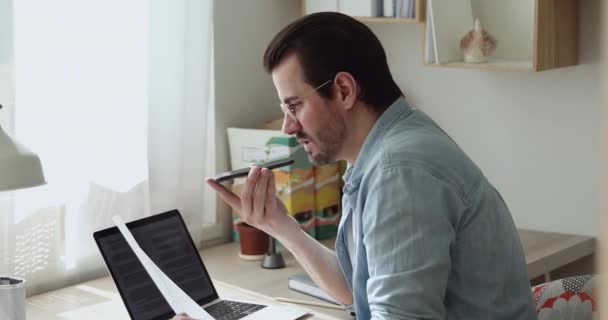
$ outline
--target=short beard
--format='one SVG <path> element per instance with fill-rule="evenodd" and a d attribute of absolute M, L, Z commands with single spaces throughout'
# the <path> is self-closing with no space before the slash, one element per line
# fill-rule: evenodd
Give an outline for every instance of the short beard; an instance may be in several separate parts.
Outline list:
<path fill-rule="evenodd" d="M 312 154 L 308 154 L 308 158 L 311 163 L 315 166 L 320 166 L 331 163 L 329 155 L 323 152 L 319 152 L 319 153 L 313 156 Z"/>
<path fill-rule="evenodd" d="M 319 166 L 337 161 L 338 153 L 341 151 L 344 140 L 346 127 L 343 119 L 330 112 L 328 117 L 322 130 L 316 133 L 316 143 L 319 149 L 318 154 L 308 154 L 309 161 L 315 166 Z M 303 134 L 306 136 L 311 137 L 309 135 Z"/>

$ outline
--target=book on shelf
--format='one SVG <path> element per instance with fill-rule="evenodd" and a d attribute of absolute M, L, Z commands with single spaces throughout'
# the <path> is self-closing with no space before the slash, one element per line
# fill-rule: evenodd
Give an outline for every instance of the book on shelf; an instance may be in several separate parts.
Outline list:
<path fill-rule="evenodd" d="M 404 18 L 415 18 L 415 0 L 383 0 L 383 17 Z"/>
<path fill-rule="evenodd" d="M 403 18 L 414 18 L 416 14 L 416 0 L 304 0 L 304 14 L 326 11 L 334 11 L 357 17 L 380 17 Z"/>
<path fill-rule="evenodd" d="M 305 13 L 307 14 L 326 11 L 339 11 L 339 0 L 307 0 L 304 2 L 305 6 Z"/>
<path fill-rule="evenodd" d="M 297 274 L 288 277 L 288 288 L 292 290 L 300 292 L 335 304 L 340 305 L 336 300 L 327 293 L 317 286 L 315 282 L 306 274 Z"/>
<path fill-rule="evenodd" d="M 382 16 L 382 13 L 384 4 L 382 0 L 340 0 L 338 3 L 338 11 L 345 14 L 352 16 L 361 17 L 375 17 Z"/>
<path fill-rule="evenodd" d="M 393 19 L 396 15 L 396 1 L 398 0 L 383 0 L 383 16 L 386 17 L 393 17 Z"/>
<path fill-rule="evenodd" d="M 396 15 L 397 17 L 406 18 L 414 18 L 415 14 L 415 0 L 394 0 L 397 1 L 396 10 Z"/>

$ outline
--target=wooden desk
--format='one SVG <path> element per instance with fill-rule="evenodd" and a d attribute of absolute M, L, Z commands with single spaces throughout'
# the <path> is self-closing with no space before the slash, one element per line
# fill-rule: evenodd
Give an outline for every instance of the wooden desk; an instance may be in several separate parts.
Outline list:
<path fill-rule="evenodd" d="M 551 280 L 551 275 L 555 273 L 559 278 L 572 275 L 571 273 L 588 273 L 593 272 L 593 257 L 596 245 L 594 238 L 586 236 L 573 235 L 526 230 L 519 230 L 520 237 L 524 249 L 528 270 L 529 280 L 543 276 L 545 282 Z M 583 260 L 584 265 L 580 265 L 575 267 L 570 271 L 559 272 L 569 265 L 573 265 Z"/>
<path fill-rule="evenodd" d="M 115 288 L 111 278 L 105 277 L 70 287 L 28 298 L 27 305 L 27 320 L 109 320 L 126 320 L 130 319 L 122 301 Z M 221 298 L 246 300 L 266 304 L 280 304 L 269 297 L 233 286 L 214 279 L 215 286 Z M 344 313 L 344 317 L 334 317 L 312 309 L 325 310 L 321 308 L 308 308 L 308 306 L 287 304 L 290 306 L 307 310 L 311 314 L 306 319 L 332 320 L 347 319 L 351 318 Z"/>
<path fill-rule="evenodd" d="M 287 268 L 275 270 L 267 270 L 259 267 L 260 262 L 252 261 L 245 261 L 238 258 L 239 244 L 232 242 L 200 251 L 209 273 L 219 280 L 251 290 L 255 290 L 271 296 L 284 296 L 301 300 L 305 295 L 286 289 L 287 276 L 304 272 L 295 259 L 289 252 L 283 252 Z M 531 280 L 540 276 L 544 276 L 546 280 L 550 280 L 550 274 L 554 271 L 593 255 L 595 250 L 595 239 L 591 237 L 520 229 L 519 232 L 528 268 L 528 275 Z M 330 239 L 321 241 L 329 248 L 333 248 L 334 239 Z M 321 301 L 314 298 L 310 301 Z"/>
<path fill-rule="evenodd" d="M 235 298 L 256 301 L 263 303 L 275 303 L 270 297 L 277 296 L 317 302 L 321 300 L 287 289 L 287 276 L 304 272 L 290 252 L 283 252 L 286 268 L 273 270 L 261 269 L 259 261 L 246 261 L 238 258 L 239 247 L 238 243 L 229 243 L 200 251 L 202 258 L 222 298 Z M 128 319 L 127 313 L 110 278 L 102 278 L 71 287 L 28 298 L 28 320 L 105 319 Z M 564 266 L 593 255 L 595 248 L 595 240 L 590 237 L 523 230 L 519 230 L 525 253 L 530 279 L 545 275 L 546 278 L 551 272 Z M 303 306 L 298 306 L 311 311 L 314 315 L 313 319 L 353 319 L 345 311 Z M 333 240 L 324 240 L 324 244 L 329 247 L 333 247 Z"/>

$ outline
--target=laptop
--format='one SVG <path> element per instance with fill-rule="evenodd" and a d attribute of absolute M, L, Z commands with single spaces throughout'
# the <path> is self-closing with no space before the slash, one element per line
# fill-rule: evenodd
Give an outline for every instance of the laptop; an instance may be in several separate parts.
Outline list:
<path fill-rule="evenodd" d="M 131 222 L 126 225 L 141 248 L 160 269 L 187 294 L 215 319 L 297 319 L 306 315 L 305 311 L 295 308 L 221 299 L 216 290 L 178 210 L 174 210 Z M 117 227 L 112 227 L 94 233 L 94 238 L 112 278 L 131 318 L 135 320 L 168 320 L 175 314 L 158 289 Z"/>

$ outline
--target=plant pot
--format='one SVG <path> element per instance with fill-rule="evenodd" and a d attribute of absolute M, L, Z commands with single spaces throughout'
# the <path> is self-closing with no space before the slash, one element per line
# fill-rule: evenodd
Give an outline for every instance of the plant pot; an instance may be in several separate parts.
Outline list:
<path fill-rule="evenodd" d="M 239 233 L 240 241 L 240 251 L 239 258 L 246 260 L 262 260 L 269 247 L 269 236 L 264 232 L 256 228 L 245 223 L 242 222 L 237 224 L 237 229 Z"/>

